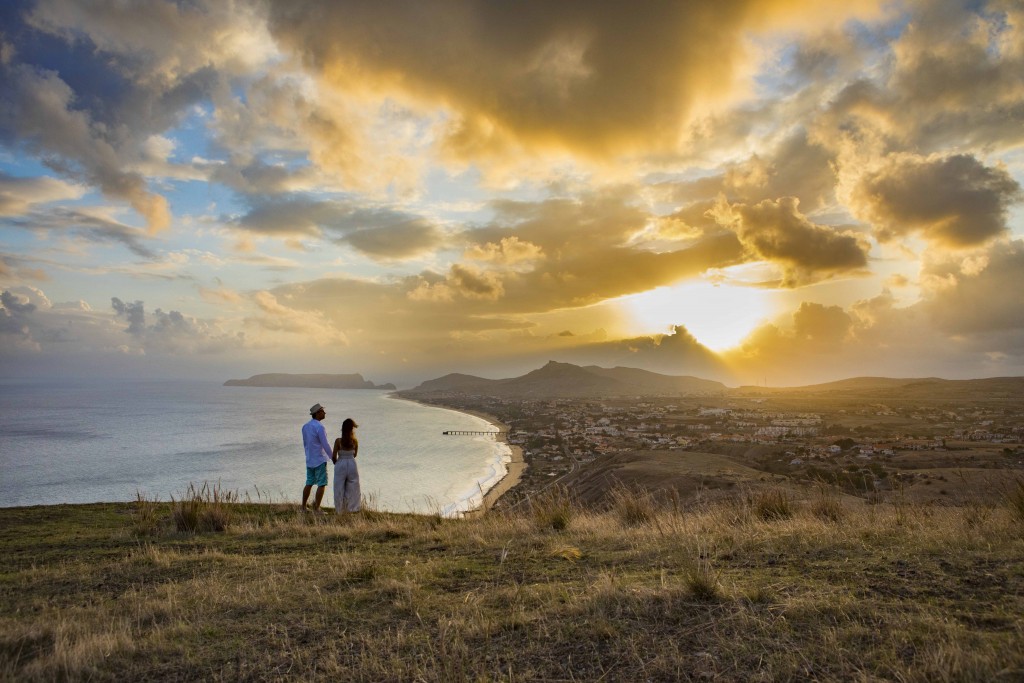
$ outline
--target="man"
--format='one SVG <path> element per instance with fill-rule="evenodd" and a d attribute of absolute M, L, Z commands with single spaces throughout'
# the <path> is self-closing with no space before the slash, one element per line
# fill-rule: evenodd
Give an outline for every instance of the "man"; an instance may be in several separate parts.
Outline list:
<path fill-rule="evenodd" d="M 331 460 L 332 449 L 328 442 L 325 429 L 321 422 L 326 417 L 326 411 L 318 402 L 310 408 L 311 419 L 301 427 L 306 463 L 306 484 L 303 490 L 302 501 L 302 511 L 308 511 L 307 502 L 313 485 L 318 486 L 313 505 L 313 512 L 322 514 L 320 507 L 327 483 L 327 462 Z"/>

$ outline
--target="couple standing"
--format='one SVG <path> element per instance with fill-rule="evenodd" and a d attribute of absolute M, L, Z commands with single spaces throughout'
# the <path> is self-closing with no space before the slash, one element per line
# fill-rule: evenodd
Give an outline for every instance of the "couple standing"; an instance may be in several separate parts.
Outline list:
<path fill-rule="evenodd" d="M 358 425 L 350 418 L 346 418 L 342 425 L 341 436 L 335 440 L 333 447 L 329 446 L 325 429 L 321 422 L 327 416 L 322 404 L 316 403 L 310 410 L 311 419 L 301 428 L 306 462 L 306 482 L 302 496 L 302 510 L 307 511 L 307 502 L 313 485 L 317 486 L 313 507 L 314 512 L 321 513 L 320 506 L 327 483 L 327 460 L 334 462 L 334 496 L 336 513 L 340 515 L 343 511 L 356 512 L 360 511 L 360 487 L 355 459 L 358 451 L 358 442 L 353 431 Z"/>

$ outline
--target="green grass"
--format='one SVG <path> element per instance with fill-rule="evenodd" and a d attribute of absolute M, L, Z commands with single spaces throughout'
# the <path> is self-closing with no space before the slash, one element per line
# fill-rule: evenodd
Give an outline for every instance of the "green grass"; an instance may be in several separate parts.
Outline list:
<path fill-rule="evenodd" d="M 458 520 L 377 512 L 315 519 L 287 505 L 228 503 L 230 522 L 224 531 L 178 531 L 174 504 L 139 499 L 133 503 L 0 509 L 0 680 L 305 679 L 461 681 L 500 680 L 781 680 L 1012 681 L 1024 679 L 1024 534 L 1010 507 L 860 505 L 842 509 L 839 523 L 815 510 L 815 502 L 787 499 L 788 516 L 761 515 L 753 501 L 714 506 L 681 512 L 640 502 L 641 515 L 579 509 L 563 491 L 513 513 Z"/>

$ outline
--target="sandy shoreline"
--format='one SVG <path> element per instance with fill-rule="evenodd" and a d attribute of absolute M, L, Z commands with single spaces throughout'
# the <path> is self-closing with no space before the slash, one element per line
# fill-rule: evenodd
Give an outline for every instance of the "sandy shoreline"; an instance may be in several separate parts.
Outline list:
<path fill-rule="evenodd" d="M 509 491 L 520 482 L 526 466 L 521 447 L 508 443 L 506 435 L 509 427 L 491 415 L 477 411 L 448 408 L 476 416 L 491 423 L 501 432 L 505 432 L 495 439 L 504 443 L 511 449 L 511 460 L 506 465 L 507 473 L 497 482 L 485 492 L 481 506 L 466 512 L 466 516 L 473 516 L 482 514 L 488 511 L 500 497 Z"/>
<path fill-rule="evenodd" d="M 507 473 L 485 492 L 480 506 L 465 512 L 464 516 L 469 517 L 481 515 L 490 509 L 499 498 L 510 490 L 520 482 L 526 467 L 522 447 L 508 443 L 505 433 L 495 438 L 506 444 L 511 452 L 510 462 L 506 463 Z M 405 400 L 432 407 L 438 407 L 475 416 L 488 422 L 495 426 L 499 432 L 507 433 L 510 428 L 492 415 L 477 411 L 441 405 L 419 402 L 414 399 L 390 394 L 391 399 Z"/>

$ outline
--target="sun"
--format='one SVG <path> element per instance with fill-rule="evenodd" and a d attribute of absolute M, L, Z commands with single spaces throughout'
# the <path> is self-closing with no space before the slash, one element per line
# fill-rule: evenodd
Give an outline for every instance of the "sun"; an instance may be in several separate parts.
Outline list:
<path fill-rule="evenodd" d="M 702 344 L 715 351 L 722 351 L 735 347 L 760 324 L 770 317 L 772 309 L 769 292 L 762 289 L 709 283 L 703 281 L 658 288 L 619 299 L 633 334 L 653 334 L 667 331 L 672 325 L 683 325 Z"/>

